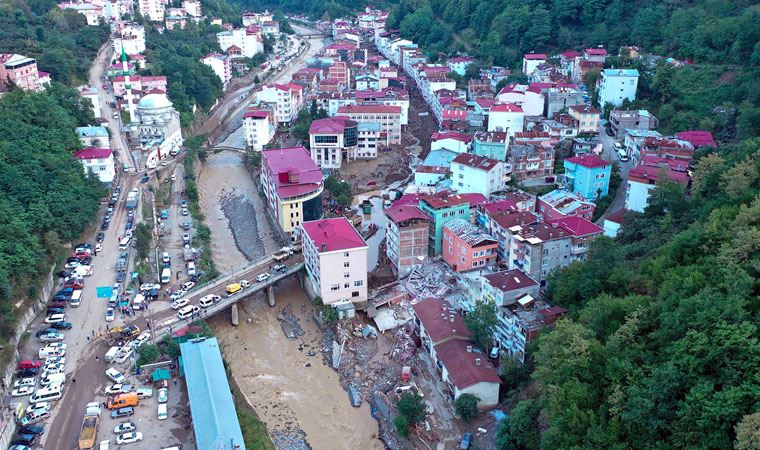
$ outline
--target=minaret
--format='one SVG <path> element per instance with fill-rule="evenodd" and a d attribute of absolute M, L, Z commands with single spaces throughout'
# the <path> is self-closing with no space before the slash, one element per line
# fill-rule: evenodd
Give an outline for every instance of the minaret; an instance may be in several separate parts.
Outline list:
<path fill-rule="evenodd" d="M 126 98 L 128 106 L 128 110 L 130 118 L 130 123 L 134 123 L 136 121 L 135 114 L 135 107 L 132 93 L 127 57 L 124 49 L 122 45 L 122 52 L 121 56 L 122 66 L 123 75 L 125 76 L 125 80 Z"/>

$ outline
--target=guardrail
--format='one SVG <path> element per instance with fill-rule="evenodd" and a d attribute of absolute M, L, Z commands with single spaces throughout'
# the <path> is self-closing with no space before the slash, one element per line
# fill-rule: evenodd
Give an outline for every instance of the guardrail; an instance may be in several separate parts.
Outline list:
<path fill-rule="evenodd" d="M 290 276 L 296 275 L 304 266 L 304 262 L 300 262 L 288 268 L 287 272 L 282 273 L 270 277 L 266 282 L 258 282 L 247 288 L 227 297 L 223 297 L 220 302 L 205 309 L 201 309 L 198 316 L 185 319 L 181 319 L 159 329 L 153 328 L 153 337 L 156 341 L 160 341 L 164 336 L 168 335 L 177 330 L 189 325 L 196 320 L 206 318 L 214 315 L 232 305 L 261 291 Z M 255 266 L 250 266 L 242 272 L 250 271 Z M 236 274 L 231 274 L 230 278 L 234 276 Z M 257 267 L 265 263 L 256 265 Z M 241 274 L 238 271 L 237 275 Z"/>

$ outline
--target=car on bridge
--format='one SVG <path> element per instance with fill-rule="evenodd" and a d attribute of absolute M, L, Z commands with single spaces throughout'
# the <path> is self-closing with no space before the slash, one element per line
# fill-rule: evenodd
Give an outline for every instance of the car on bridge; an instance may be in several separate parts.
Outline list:
<path fill-rule="evenodd" d="M 185 298 L 180 298 L 171 303 L 171 308 L 177 310 L 189 305 L 189 300 Z"/>
<path fill-rule="evenodd" d="M 258 282 L 262 282 L 266 281 L 270 278 L 270 274 L 265 272 L 256 276 L 256 281 Z"/>
<path fill-rule="evenodd" d="M 210 294 L 205 296 L 200 299 L 199 304 L 202 308 L 207 308 L 220 301 L 221 301 L 221 296 L 213 294 Z"/>

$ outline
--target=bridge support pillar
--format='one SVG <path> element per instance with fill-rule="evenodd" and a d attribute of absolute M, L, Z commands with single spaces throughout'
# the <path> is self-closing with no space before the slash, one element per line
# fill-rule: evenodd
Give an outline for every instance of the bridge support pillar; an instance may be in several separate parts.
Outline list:
<path fill-rule="evenodd" d="M 275 305 L 274 285 L 271 285 L 267 287 L 267 291 L 268 303 L 270 307 L 276 306 Z"/>

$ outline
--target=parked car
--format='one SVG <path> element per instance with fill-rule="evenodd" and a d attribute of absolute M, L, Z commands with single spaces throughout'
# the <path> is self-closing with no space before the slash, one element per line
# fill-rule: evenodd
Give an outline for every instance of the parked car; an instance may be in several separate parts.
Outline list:
<path fill-rule="evenodd" d="M 185 298 L 180 298 L 171 303 L 171 308 L 177 310 L 182 308 L 188 305 L 189 304 L 189 300 Z"/>
<path fill-rule="evenodd" d="M 57 329 L 50 327 L 38 331 L 34 336 L 39 337 L 46 334 L 53 333 L 57 332 Z M 27 368 L 29 367 L 21 367 L 21 362 L 19 367 L 20 369 Z M 22 361 L 23 364 L 26 361 Z M 35 366 L 38 367 L 40 366 Z"/>
<path fill-rule="evenodd" d="M 167 405 L 166 403 L 162 403 L 158 405 L 157 412 L 157 416 L 158 420 L 163 420 L 168 419 L 168 410 Z"/>
<path fill-rule="evenodd" d="M 96 237 L 96 241 L 99 243 L 101 243 L 103 242 L 105 238 L 105 234 L 103 232 L 99 232 Z"/>
<path fill-rule="evenodd" d="M 171 262 L 171 258 L 168 252 L 163 252 L 162 255 L 162 262 L 166 264 L 170 264 Z"/>
<path fill-rule="evenodd" d="M 183 222 L 180 226 L 183 230 L 188 231 L 189 231 L 191 227 L 191 223 L 189 222 Z"/>
<path fill-rule="evenodd" d="M 34 393 L 35 387 L 33 386 L 22 386 L 18 388 L 13 390 L 12 389 L 11 396 L 14 397 L 18 397 L 30 395 Z"/>
<path fill-rule="evenodd" d="M 190 243 L 190 235 L 187 233 L 183 233 L 182 237 L 183 243 L 188 244 Z"/>
<path fill-rule="evenodd" d="M 113 432 L 116 434 L 120 434 L 128 432 L 135 431 L 136 430 L 136 426 L 134 422 L 130 421 L 125 421 L 114 427 Z"/>
<path fill-rule="evenodd" d="M 186 199 L 182 199 L 180 202 L 180 206 L 183 208 L 187 208 L 188 204 L 187 200 Z"/>
<path fill-rule="evenodd" d="M 34 414 L 48 412 L 51 406 L 49 402 L 36 402 L 38 403 L 33 403 L 27 407 L 26 412 L 28 414 Z"/>
<path fill-rule="evenodd" d="M 282 264 L 278 264 L 273 267 L 273 270 L 278 273 L 283 273 L 287 272 L 287 266 L 286 266 Z"/>
<path fill-rule="evenodd" d="M 186 282 L 182 284 L 180 289 L 186 292 L 192 289 L 195 285 L 195 283 L 193 282 Z"/>
<path fill-rule="evenodd" d="M 40 372 L 40 368 L 29 368 L 27 369 L 23 369 L 16 372 L 17 377 L 31 377 L 35 376 Z"/>
<path fill-rule="evenodd" d="M 36 443 L 36 435 L 32 434 L 18 434 L 16 438 L 10 442 L 13 445 L 21 445 L 31 447 Z"/>
<path fill-rule="evenodd" d="M 263 282 L 269 279 L 270 278 L 270 274 L 268 273 L 263 273 L 256 276 L 256 281 L 259 282 Z"/>
<path fill-rule="evenodd" d="M 19 428 L 18 433 L 21 434 L 29 434 L 38 435 L 43 433 L 44 431 L 44 427 L 39 425 L 30 425 L 28 426 Z"/>
<path fill-rule="evenodd" d="M 472 433 L 468 432 L 466 433 L 465 433 L 461 442 L 460 441 L 459 449 L 463 450 L 467 450 L 470 447 L 472 439 Z"/>
<path fill-rule="evenodd" d="M 65 312 L 65 308 L 58 307 L 52 306 L 48 306 L 47 311 L 48 314 L 64 314 Z"/>
<path fill-rule="evenodd" d="M 166 403 L 168 400 L 168 389 L 166 388 L 160 388 L 158 392 L 158 398 L 157 396 L 158 403 Z"/>
<path fill-rule="evenodd" d="M 142 177 L 141 182 L 142 183 L 147 183 L 149 180 L 150 179 L 148 175 L 146 174 Z"/>
<path fill-rule="evenodd" d="M 41 361 L 29 360 L 23 360 L 19 362 L 18 369 L 22 369 L 39 368 L 43 365 Z"/>
<path fill-rule="evenodd" d="M 134 409 L 131 407 L 124 407 L 126 408 L 121 408 L 117 410 L 112 411 L 111 416 L 114 419 L 122 417 L 126 417 L 130 416 L 134 414 Z"/>
<path fill-rule="evenodd" d="M 62 330 L 67 330 L 72 328 L 72 324 L 69 322 L 65 321 L 62 321 L 54 323 L 51 324 L 51 328 Z"/>
<path fill-rule="evenodd" d="M 182 208 L 181 211 L 181 215 L 184 216 L 188 216 L 189 214 L 189 212 L 187 208 Z"/>
<path fill-rule="evenodd" d="M 110 368 L 105 372 L 106 376 L 114 382 L 117 383 L 123 383 L 126 379 L 126 377 L 120 372 L 114 368 Z"/>
<path fill-rule="evenodd" d="M 59 333 L 51 333 L 40 336 L 40 340 L 43 342 L 56 342 L 63 341 L 64 339 L 64 335 Z"/>
<path fill-rule="evenodd" d="M 128 384 L 116 383 L 105 389 L 106 394 L 111 395 L 130 392 L 132 390 L 132 386 Z M 131 431 L 130 429 L 125 431 Z"/>
<path fill-rule="evenodd" d="M 19 389 L 17 388 L 32 386 L 32 387 L 36 385 L 36 379 L 32 377 L 28 377 L 30 378 L 21 378 L 16 380 L 13 384 L 13 388 Z"/>
<path fill-rule="evenodd" d="M 109 229 L 109 223 L 107 222 L 103 222 L 103 224 L 101 226 L 101 230 L 103 230 L 104 231 Z"/>
<path fill-rule="evenodd" d="M 115 312 L 114 308 L 108 307 L 105 314 L 105 320 L 108 322 L 115 320 Z"/>
<path fill-rule="evenodd" d="M 65 314 L 51 314 L 45 319 L 45 323 L 51 324 L 65 321 L 66 317 Z"/>
<path fill-rule="evenodd" d="M 137 442 L 142 440 L 143 436 L 141 432 L 130 432 L 119 435 L 116 440 L 116 444 L 119 445 L 127 444 Z"/>

